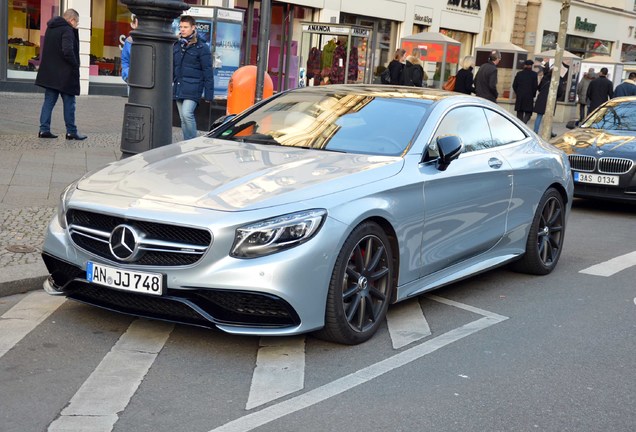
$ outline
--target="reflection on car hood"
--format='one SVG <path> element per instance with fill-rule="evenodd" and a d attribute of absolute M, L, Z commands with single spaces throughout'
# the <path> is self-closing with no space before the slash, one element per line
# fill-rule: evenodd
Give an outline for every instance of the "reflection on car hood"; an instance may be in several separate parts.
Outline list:
<path fill-rule="evenodd" d="M 612 157 L 627 157 L 631 152 L 631 157 L 636 154 L 636 131 L 610 131 L 599 129 L 591 129 L 583 128 L 571 131 L 564 134 L 552 141 L 553 145 L 559 148 L 568 154 L 576 153 L 583 154 L 595 154 L 601 151 L 605 156 Z"/>
<path fill-rule="evenodd" d="M 394 157 L 351 154 L 296 148 L 231 142 L 202 137 L 189 141 L 163 147 L 134 156 L 109 165 L 88 176 L 79 183 L 78 188 L 82 190 L 219 210 L 247 210 L 285 204 L 309 199 L 381 180 L 397 174 L 403 166 L 403 158 Z"/>

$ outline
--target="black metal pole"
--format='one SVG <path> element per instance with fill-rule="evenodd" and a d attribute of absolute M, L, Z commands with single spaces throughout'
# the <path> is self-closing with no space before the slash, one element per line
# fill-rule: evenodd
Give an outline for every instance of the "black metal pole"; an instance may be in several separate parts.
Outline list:
<path fill-rule="evenodd" d="M 259 102 L 263 99 L 264 85 L 264 79 L 267 68 L 269 46 L 270 24 L 271 20 L 270 16 L 271 6 L 271 0 L 262 0 L 261 4 L 259 28 L 259 41 L 257 61 L 257 73 L 255 97 L 255 103 Z"/>
<path fill-rule="evenodd" d="M 180 16 L 182 12 L 190 7 L 187 3 L 176 0 L 121 0 L 138 19 L 138 28 L 132 32 L 131 60 L 128 84 L 130 88 L 129 100 L 125 106 L 122 130 L 121 146 L 122 156 L 127 156 L 172 143 L 172 100 L 173 46 L 177 38 L 172 26 L 174 19 Z"/>

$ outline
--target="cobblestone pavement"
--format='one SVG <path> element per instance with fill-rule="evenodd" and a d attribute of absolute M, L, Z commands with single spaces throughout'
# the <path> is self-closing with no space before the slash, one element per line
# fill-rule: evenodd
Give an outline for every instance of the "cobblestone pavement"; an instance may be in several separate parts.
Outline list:
<path fill-rule="evenodd" d="M 89 136 L 85 141 L 67 141 L 64 137 L 64 126 L 61 98 L 54 109 L 51 127 L 52 132 L 58 135 L 58 139 L 41 139 L 37 137 L 43 93 L 14 93 L 2 92 L 0 96 L 0 270 L 42 262 L 40 255 L 46 227 L 53 216 L 62 190 L 69 184 L 86 173 L 115 160 L 119 159 L 123 113 L 126 99 L 118 96 L 77 96 L 76 121 L 79 132 Z M 181 130 L 173 127 L 173 141 L 181 140 Z"/>

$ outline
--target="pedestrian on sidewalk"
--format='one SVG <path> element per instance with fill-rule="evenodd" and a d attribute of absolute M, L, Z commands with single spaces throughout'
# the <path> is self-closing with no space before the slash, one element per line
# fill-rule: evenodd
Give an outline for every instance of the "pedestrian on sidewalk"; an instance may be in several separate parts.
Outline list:
<path fill-rule="evenodd" d="M 41 109 L 39 133 L 39 138 L 58 138 L 51 131 L 50 127 L 52 112 L 60 95 L 62 98 L 67 140 L 84 140 L 87 136 L 79 134 L 75 122 L 76 96 L 80 94 L 80 81 L 79 36 L 77 28 L 79 23 L 79 13 L 73 9 L 68 9 L 60 16 L 55 17 L 48 21 L 41 53 L 41 61 L 35 84 L 45 89 L 44 101 Z"/>
<path fill-rule="evenodd" d="M 419 87 L 425 87 L 428 77 L 424 71 L 423 67 L 423 63 L 421 59 L 421 53 L 420 49 L 416 48 L 412 50 L 411 55 L 406 58 L 405 64 L 400 77 L 400 85 Z"/>
<path fill-rule="evenodd" d="M 591 81 L 596 78 L 596 74 L 594 68 L 589 68 L 588 72 L 584 74 L 582 78 L 578 83 L 576 92 L 577 92 L 579 108 L 579 123 L 581 123 L 584 119 L 590 112 L 589 107 L 590 102 L 587 96 L 587 90 Z"/>
<path fill-rule="evenodd" d="M 473 75 L 473 70 L 475 63 L 475 57 L 471 56 L 465 56 L 462 62 L 462 68 L 457 72 L 454 91 L 470 95 L 470 94 L 475 92 L 474 80 Z"/>
<path fill-rule="evenodd" d="M 481 65 L 474 79 L 475 89 L 475 94 L 478 96 L 496 103 L 498 92 L 497 88 L 498 74 L 497 66 L 501 60 L 501 54 L 497 51 L 492 51 L 489 56 L 488 62 Z"/>
<path fill-rule="evenodd" d="M 628 77 L 623 83 L 618 85 L 614 91 L 614 97 L 629 96 L 636 96 L 636 72 L 631 72 Z"/>
<path fill-rule="evenodd" d="M 589 112 L 593 111 L 605 102 L 613 97 L 613 82 L 606 77 L 609 72 L 607 68 L 603 66 L 600 70 L 599 76 L 588 85 L 587 96 L 590 100 L 590 105 Z"/>
<path fill-rule="evenodd" d="M 206 101 L 212 102 L 214 91 L 212 58 L 210 50 L 203 40 L 197 37 L 195 20 L 192 16 L 184 15 L 180 18 L 180 39 L 174 44 L 173 53 L 173 99 L 175 99 L 180 117 L 184 140 L 195 138 L 197 134 L 197 128 L 195 114 L 195 110 L 202 95 Z"/>
<path fill-rule="evenodd" d="M 542 120 L 547 108 L 547 103 L 553 69 L 553 67 L 548 60 L 544 62 L 542 71 L 543 75 L 539 83 L 538 88 L 539 93 L 536 98 L 533 112 L 534 111 L 537 115 L 535 119 L 533 131 L 539 133 Z M 562 92 L 565 88 L 561 85 L 562 79 L 561 77 L 557 90 L 557 100 L 563 95 Z M 551 130 L 551 137 L 555 137 L 557 135 Z M 556 104 L 555 102 L 553 114 L 556 112 Z M 563 64 L 563 67 L 570 67 L 564 64 Z"/>
<path fill-rule="evenodd" d="M 524 62 L 524 68 L 516 74 L 512 86 L 516 95 L 515 110 L 519 119 L 527 124 L 532 115 L 534 103 L 534 99 L 536 95 L 538 87 L 538 74 L 532 70 L 534 63 L 531 59 Z"/>
<path fill-rule="evenodd" d="M 132 36 L 130 33 L 125 40 L 122 50 L 121 59 L 122 70 L 121 68 L 121 76 L 124 82 L 128 83 L 128 79 L 130 64 L 130 57 L 131 47 L 133 40 Z M 138 20 L 135 14 L 131 14 L 131 20 L 130 24 L 131 30 L 135 30 L 138 25 Z"/>

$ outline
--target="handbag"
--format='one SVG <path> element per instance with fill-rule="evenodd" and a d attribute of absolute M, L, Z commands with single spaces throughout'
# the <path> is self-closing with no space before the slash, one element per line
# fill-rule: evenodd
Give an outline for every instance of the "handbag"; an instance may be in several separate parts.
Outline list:
<path fill-rule="evenodd" d="M 443 84 L 442 88 L 445 90 L 450 91 L 454 91 L 455 87 L 456 80 L 456 76 L 454 75 L 453 75 L 448 78 L 448 80 Z"/>
<path fill-rule="evenodd" d="M 381 73 L 380 77 L 381 79 L 381 83 L 386 84 L 390 84 L 391 82 L 391 74 L 389 69 L 387 68 Z"/>

